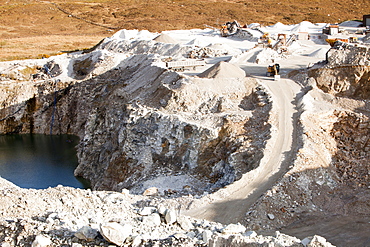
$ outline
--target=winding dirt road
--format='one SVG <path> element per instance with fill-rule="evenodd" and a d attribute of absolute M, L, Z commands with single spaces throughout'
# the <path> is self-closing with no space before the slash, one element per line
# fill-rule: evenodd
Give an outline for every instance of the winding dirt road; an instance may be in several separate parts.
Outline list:
<path fill-rule="evenodd" d="M 277 115 L 271 117 L 276 118 L 276 133 L 272 133 L 272 138 L 268 141 L 264 156 L 258 168 L 246 174 L 239 180 L 214 194 L 190 209 L 186 214 L 196 218 L 200 218 L 220 222 L 226 224 L 240 222 L 245 216 L 252 204 L 278 181 L 287 170 L 291 162 L 291 158 L 295 148 L 296 135 L 294 129 L 297 120 L 294 116 L 296 111 L 293 103 L 300 88 L 294 81 L 287 79 L 282 79 L 278 81 L 274 81 L 268 78 L 256 76 L 260 81 L 262 85 L 270 91 L 273 103 L 272 114 Z"/>

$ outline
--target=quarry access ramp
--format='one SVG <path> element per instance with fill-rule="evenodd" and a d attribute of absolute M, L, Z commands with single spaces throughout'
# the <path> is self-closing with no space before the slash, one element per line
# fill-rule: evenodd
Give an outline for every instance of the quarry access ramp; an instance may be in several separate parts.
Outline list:
<path fill-rule="evenodd" d="M 295 105 L 294 104 L 296 95 L 300 90 L 300 86 L 290 79 L 282 79 L 275 81 L 266 77 L 256 76 L 260 82 L 270 93 L 272 97 L 272 109 L 270 118 L 272 125 L 272 136 L 267 143 L 265 151 L 259 167 L 246 174 L 243 175 L 241 179 L 210 195 L 204 197 L 197 202 L 193 203 L 184 214 L 197 218 L 220 222 L 224 224 L 235 223 L 241 222 L 245 217 L 251 206 L 285 174 L 291 164 L 297 140 L 295 128 L 297 121 Z"/>

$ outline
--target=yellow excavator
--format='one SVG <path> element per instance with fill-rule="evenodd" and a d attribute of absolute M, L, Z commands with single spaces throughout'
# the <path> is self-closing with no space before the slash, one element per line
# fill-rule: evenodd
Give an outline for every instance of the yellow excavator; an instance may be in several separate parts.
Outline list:
<path fill-rule="evenodd" d="M 273 64 L 275 65 L 271 65 L 267 67 L 267 74 L 265 75 L 270 76 L 274 76 L 279 74 L 280 69 L 280 65 L 278 64 Z"/>

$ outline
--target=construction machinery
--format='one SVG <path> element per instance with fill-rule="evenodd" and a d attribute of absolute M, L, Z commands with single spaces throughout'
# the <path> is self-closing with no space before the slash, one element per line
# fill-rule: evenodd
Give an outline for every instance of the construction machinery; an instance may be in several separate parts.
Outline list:
<path fill-rule="evenodd" d="M 288 38 L 287 34 L 278 34 L 278 39 L 276 43 L 272 46 L 272 49 L 282 52 L 283 52 L 287 51 L 287 47 L 291 45 L 294 41 L 298 40 L 298 38 L 296 34 L 291 34 Z"/>
<path fill-rule="evenodd" d="M 260 38 L 259 42 L 261 45 L 262 43 L 265 48 L 265 46 L 269 47 L 273 47 L 271 46 L 272 40 L 269 33 L 265 32 Z"/>
<path fill-rule="evenodd" d="M 221 35 L 222 37 L 226 37 L 229 36 L 229 32 L 226 25 L 222 25 L 221 30 L 220 29 Z"/>
<path fill-rule="evenodd" d="M 220 32 L 222 37 L 227 37 L 235 34 L 239 31 L 240 25 L 235 19 L 233 22 L 226 22 L 226 23 L 222 25 Z"/>
<path fill-rule="evenodd" d="M 352 43 L 358 43 L 358 37 L 349 37 L 349 42 Z"/>
<path fill-rule="evenodd" d="M 267 67 L 267 71 L 266 75 L 269 76 L 274 76 L 279 75 L 280 67 L 280 65 L 278 64 L 273 64 L 275 65 L 271 65 Z"/>

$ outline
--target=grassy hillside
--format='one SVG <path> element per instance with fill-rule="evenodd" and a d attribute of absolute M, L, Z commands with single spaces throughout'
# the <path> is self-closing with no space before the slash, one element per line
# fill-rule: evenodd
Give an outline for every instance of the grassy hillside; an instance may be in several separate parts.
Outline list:
<path fill-rule="evenodd" d="M 118 29 L 146 29 L 152 31 L 160 31 L 172 29 L 204 28 L 204 24 L 217 27 L 226 21 L 237 20 L 242 24 L 256 22 L 268 25 L 279 21 L 285 24 L 298 23 L 305 20 L 313 22 L 330 22 L 334 23 L 346 20 L 361 19 L 363 14 L 370 14 L 370 6 L 367 0 L 329 0 L 325 1 L 317 0 L 267 0 L 263 1 L 249 0 L 111 0 L 89 0 L 81 1 L 59 0 L 52 1 L 26 0 L 0 0 L 0 60 L 11 60 L 21 58 L 31 58 L 55 54 L 60 52 L 91 47 L 105 37 L 109 36 Z"/>

